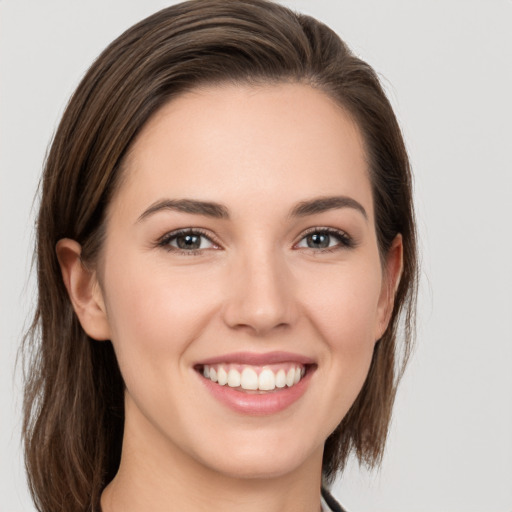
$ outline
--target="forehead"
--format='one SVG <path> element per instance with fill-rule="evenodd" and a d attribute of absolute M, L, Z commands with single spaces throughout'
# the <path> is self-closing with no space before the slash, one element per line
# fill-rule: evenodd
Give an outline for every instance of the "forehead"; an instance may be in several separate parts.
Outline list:
<path fill-rule="evenodd" d="M 330 196 L 336 193 L 355 195 L 372 214 L 371 190 L 362 138 L 357 126 L 348 113 L 325 93 L 303 84 L 278 84 L 257 86 L 225 85 L 199 88 L 172 100 L 158 111 L 143 128 L 127 156 L 124 167 L 125 177 L 117 195 L 121 198 L 130 196 L 130 203 L 147 203 L 164 196 L 214 200 L 236 204 L 254 204 L 257 208 L 278 199 L 283 203 L 301 200 L 305 195 Z"/>

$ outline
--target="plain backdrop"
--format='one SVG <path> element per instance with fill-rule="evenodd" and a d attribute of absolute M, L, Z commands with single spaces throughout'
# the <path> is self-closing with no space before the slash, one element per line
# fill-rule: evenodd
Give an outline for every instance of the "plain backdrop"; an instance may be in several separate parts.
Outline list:
<path fill-rule="evenodd" d="M 415 191 L 423 260 L 417 348 L 398 394 L 386 455 L 381 470 L 370 474 L 353 463 L 334 487 L 334 493 L 351 512 L 511 512 L 512 508 L 512 106 L 512 0 L 288 0 L 287 5 L 318 17 L 336 30 L 355 52 L 378 70 L 402 125 L 415 174 Z M 171 3 L 160 0 L 0 0 L 0 296 L 0 512 L 33 512 L 25 481 L 19 436 L 21 396 L 20 375 L 13 373 L 17 349 L 35 299 L 33 279 L 29 279 L 34 219 L 33 201 L 46 148 L 67 100 L 90 63 L 109 42 L 136 21 Z"/>

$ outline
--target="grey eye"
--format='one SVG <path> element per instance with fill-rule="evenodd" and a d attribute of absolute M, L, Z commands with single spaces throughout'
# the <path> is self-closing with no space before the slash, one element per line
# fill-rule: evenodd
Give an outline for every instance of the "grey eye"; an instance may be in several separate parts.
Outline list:
<path fill-rule="evenodd" d="M 332 230 L 324 229 L 319 229 L 310 232 L 301 239 L 297 245 L 297 247 L 302 248 L 315 249 L 319 250 L 339 247 L 340 248 L 347 247 L 352 247 L 352 240 L 347 234 L 342 231 L 331 229 Z"/>
<path fill-rule="evenodd" d="M 188 234 L 186 235 L 180 235 L 175 238 L 175 242 L 177 247 L 181 249 L 188 250 L 196 250 L 201 248 L 203 236 L 194 234 Z M 172 241 L 170 245 L 173 245 Z"/>
<path fill-rule="evenodd" d="M 326 248 L 330 246 L 331 238 L 330 234 L 324 233 L 313 233 L 305 237 L 308 248 Z"/>
<path fill-rule="evenodd" d="M 190 231 L 181 231 L 170 233 L 162 238 L 158 245 L 165 247 L 169 250 L 178 250 L 184 252 L 189 252 L 193 253 L 195 251 L 217 247 L 216 246 L 209 237 L 200 232 Z"/>

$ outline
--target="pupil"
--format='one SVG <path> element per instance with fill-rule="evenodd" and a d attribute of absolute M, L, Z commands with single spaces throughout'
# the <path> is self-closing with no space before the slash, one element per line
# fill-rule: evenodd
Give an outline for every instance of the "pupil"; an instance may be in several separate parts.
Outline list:
<path fill-rule="evenodd" d="M 201 244 L 200 236 L 194 235 L 184 235 L 177 238 L 177 244 L 179 248 L 184 249 L 199 249 Z"/>
<path fill-rule="evenodd" d="M 308 236 L 307 241 L 308 247 L 313 248 L 326 248 L 329 246 L 330 238 L 328 234 L 316 233 Z"/>

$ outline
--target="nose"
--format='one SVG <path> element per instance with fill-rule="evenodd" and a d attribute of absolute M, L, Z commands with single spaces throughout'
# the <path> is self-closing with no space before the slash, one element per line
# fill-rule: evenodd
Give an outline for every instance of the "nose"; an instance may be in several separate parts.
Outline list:
<path fill-rule="evenodd" d="M 268 252 L 264 254 L 260 251 L 237 261 L 230 269 L 229 273 L 225 306 L 223 311 L 225 323 L 231 328 L 246 331 L 252 335 L 263 336 L 277 329 L 281 329 L 292 326 L 296 321 L 298 313 L 292 276 L 283 259 Z"/>

